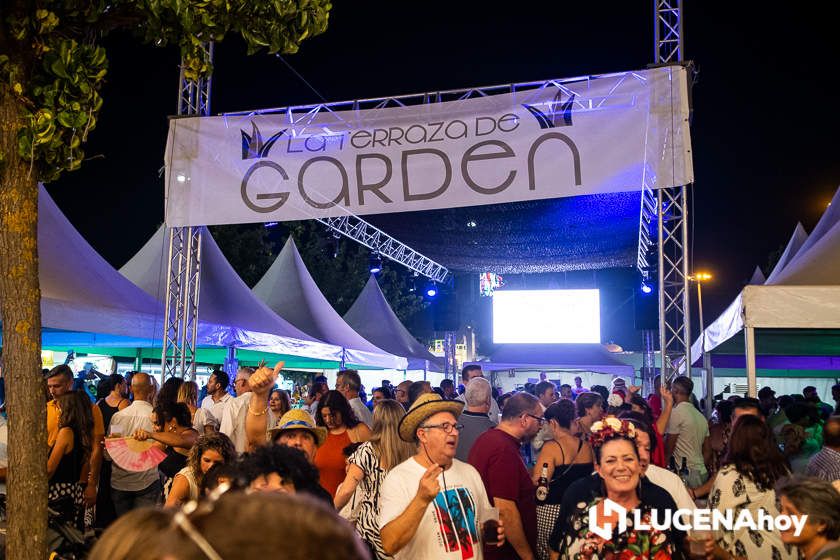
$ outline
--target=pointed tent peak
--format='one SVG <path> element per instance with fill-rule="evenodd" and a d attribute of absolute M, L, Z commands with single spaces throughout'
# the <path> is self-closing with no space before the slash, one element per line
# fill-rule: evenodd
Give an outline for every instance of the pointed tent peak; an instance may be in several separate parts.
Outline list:
<path fill-rule="evenodd" d="M 796 226 L 782 254 L 770 274 L 767 278 L 765 284 L 772 284 L 776 283 L 781 273 L 803 250 L 810 238 L 803 225 L 798 221 Z"/>
<path fill-rule="evenodd" d="M 748 285 L 762 285 L 767 281 L 764 274 L 759 266 L 756 266 L 751 278 L 748 283 Z"/>
<path fill-rule="evenodd" d="M 382 367 L 404 369 L 395 365 L 400 355 L 390 355 L 365 338 L 344 321 L 327 300 L 310 274 L 291 235 L 274 262 L 252 290 L 253 294 L 272 310 L 309 335 L 346 349 L 349 362 L 360 365 L 373 365 Z M 399 363 L 405 364 L 404 360 Z"/>
<path fill-rule="evenodd" d="M 775 283 L 779 285 L 820 286 L 836 286 L 840 281 L 840 222 L 838 222 L 806 251 L 802 251 L 782 272 Z"/>
<path fill-rule="evenodd" d="M 255 298 L 248 287 L 231 266 L 207 228 L 202 226 L 201 234 L 200 313 L 200 321 L 218 325 L 222 325 L 234 330 L 243 340 L 252 334 L 260 333 L 314 343 L 321 342 L 291 325 L 285 318 L 278 316 L 262 302 Z M 144 291 L 160 301 L 165 301 L 167 282 L 168 229 L 163 225 L 129 262 L 120 269 L 121 273 Z"/>
<path fill-rule="evenodd" d="M 820 241 L 840 220 L 840 188 L 839 186 L 831 201 L 825 210 L 806 241 L 802 246 L 795 258 L 807 253 L 809 249 Z"/>
<path fill-rule="evenodd" d="M 344 314 L 344 320 L 354 329 L 368 340 L 385 350 L 395 354 L 437 363 L 438 359 L 408 331 L 396 315 L 386 299 L 374 275 L 371 274 L 365 286 L 348 311 Z"/>

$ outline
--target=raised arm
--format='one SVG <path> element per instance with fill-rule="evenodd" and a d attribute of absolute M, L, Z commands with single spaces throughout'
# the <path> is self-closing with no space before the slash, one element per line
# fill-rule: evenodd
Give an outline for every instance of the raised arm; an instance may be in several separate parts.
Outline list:
<path fill-rule="evenodd" d="M 440 490 L 437 478 L 443 471 L 439 465 L 433 463 L 425 472 L 421 478 L 417 493 L 402 513 L 381 528 L 381 539 L 384 553 L 392 556 L 403 549 L 414 536 L 425 512 L 429 503 L 434 499 Z"/>
<path fill-rule="evenodd" d="M 252 449 L 266 443 L 266 435 L 268 428 L 268 397 L 285 362 L 278 362 L 272 370 L 264 366 L 259 368 L 249 379 L 252 395 L 246 416 L 245 429 L 248 446 Z"/>
<path fill-rule="evenodd" d="M 349 501 L 365 474 L 361 468 L 354 464 L 350 464 L 347 469 L 347 473 L 345 479 L 340 485 L 337 491 L 334 499 L 334 503 L 336 510 L 342 509 Z"/>
<path fill-rule="evenodd" d="M 662 406 L 661 412 L 656 422 L 656 426 L 660 434 L 665 434 L 673 406 L 673 397 L 669 389 L 668 390 L 663 383 L 660 387 L 660 395 Z"/>

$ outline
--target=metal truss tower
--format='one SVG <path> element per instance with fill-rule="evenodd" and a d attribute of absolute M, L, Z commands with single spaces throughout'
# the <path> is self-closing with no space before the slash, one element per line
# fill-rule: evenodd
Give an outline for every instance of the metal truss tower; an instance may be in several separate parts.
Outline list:
<path fill-rule="evenodd" d="M 165 304 L 165 316 L 162 355 L 162 369 L 163 379 L 176 376 L 188 379 L 194 377 L 198 320 L 202 227 L 169 228 L 169 240 Z M 210 112 L 211 77 L 196 82 L 186 78 L 182 60 L 179 81 L 177 116 L 207 116 Z M 210 64 L 213 59 L 213 43 L 204 43 L 204 55 Z"/>
<path fill-rule="evenodd" d="M 644 280 L 653 281 L 653 274 L 657 275 L 659 314 L 659 345 L 662 356 L 662 372 L 666 378 L 672 378 L 683 364 L 691 365 L 691 348 L 689 284 L 690 280 L 688 190 L 686 186 L 654 190 L 645 184 L 642 191 L 638 258 L 638 266 Z M 683 35 L 682 0 L 654 0 L 655 64 L 679 63 L 683 61 Z M 657 249 L 653 252 L 654 243 Z"/>

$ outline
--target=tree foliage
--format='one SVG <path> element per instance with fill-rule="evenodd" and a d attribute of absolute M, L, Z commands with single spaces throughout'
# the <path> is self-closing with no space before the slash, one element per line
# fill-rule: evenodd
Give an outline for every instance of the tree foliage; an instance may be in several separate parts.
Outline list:
<path fill-rule="evenodd" d="M 186 78 L 196 80 L 209 75 L 213 70 L 202 45 L 209 41 L 222 41 L 227 34 L 238 34 L 245 39 L 250 54 L 263 49 L 271 53 L 295 53 L 303 40 L 326 31 L 331 4 L 328 0 L 279 0 L 254 2 L 247 0 L 113 0 L 46 0 L 35 2 L 6 1 L 0 22 L 0 79 L 6 94 L 13 95 L 21 109 L 21 121 L 15 124 L 18 142 L 17 156 L 28 162 L 38 180 L 48 182 L 56 179 L 62 172 L 78 169 L 84 158 L 82 146 L 95 126 L 103 101 L 99 93 L 106 78 L 108 64 L 105 49 L 97 44 L 108 31 L 124 29 L 134 32 L 142 41 L 159 46 L 174 45 L 180 49 Z"/>

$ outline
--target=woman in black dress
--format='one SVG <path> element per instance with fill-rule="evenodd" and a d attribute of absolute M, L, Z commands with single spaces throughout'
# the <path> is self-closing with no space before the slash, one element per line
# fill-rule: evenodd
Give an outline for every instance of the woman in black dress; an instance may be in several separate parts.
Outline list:
<path fill-rule="evenodd" d="M 545 442 L 536 461 L 532 475 L 536 487 L 541 476 L 543 465 L 547 463 L 548 493 L 542 501 L 537 495 L 537 523 L 538 529 L 537 554 L 538 560 L 547 560 L 549 556 L 547 542 L 559 514 L 564 493 L 571 483 L 593 473 L 593 457 L 591 448 L 587 442 L 572 434 L 572 426 L 576 416 L 575 404 L 569 400 L 562 400 L 549 405 L 544 414 L 554 438 Z"/>
<path fill-rule="evenodd" d="M 59 429 L 55 444 L 49 451 L 47 466 L 49 481 L 48 506 L 58 513 L 62 521 L 72 523 L 80 530 L 84 531 L 84 507 L 83 496 L 84 488 L 79 480 L 85 480 L 92 448 L 91 436 L 93 428 L 93 420 L 90 401 L 86 394 L 82 392 L 71 391 L 59 397 L 56 402 L 59 412 Z"/>
<path fill-rule="evenodd" d="M 153 420 L 156 430 L 155 432 L 148 432 L 144 430 L 137 430 L 133 437 L 139 441 L 153 439 L 159 447 L 166 452 L 167 457 L 158 465 L 158 469 L 165 479 L 164 484 L 164 500 L 167 495 L 173 479 L 178 472 L 186 466 L 189 453 L 199 436 L 198 432 L 193 429 L 189 409 L 186 404 L 168 401 L 158 405 L 153 412 Z"/>

